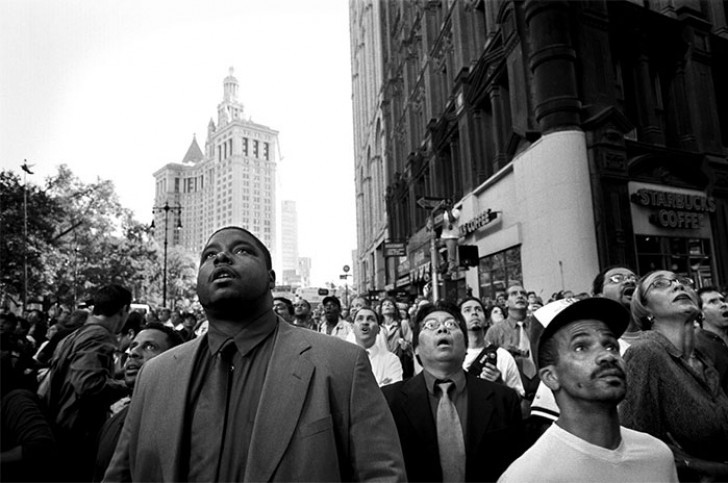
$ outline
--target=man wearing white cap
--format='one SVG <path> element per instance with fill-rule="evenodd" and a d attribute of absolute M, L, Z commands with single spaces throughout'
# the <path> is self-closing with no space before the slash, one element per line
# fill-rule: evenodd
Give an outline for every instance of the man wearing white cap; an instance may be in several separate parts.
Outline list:
<path fill-rule="evenodd" d="M 625 397 L 627 385 L 624 361 L 620 355 L 618 339 L 627 328 L 630 318 L 629 312 L 617 302 L 604 298 L 592 298 L 584 300 L 564 299 L 551 303 L 538 310 L 535 315 L 545 327 L 538 341 L 538 365 L 540 378 L 552 391 L 560 410 L 560 417 L 527 452 L 513 463 L 500 478 L 501 482 L 550 481 L 654 481 L 678 481 L 672 454 L 667 445 L 652 436 L 620 426 L 617 405 Z"/>

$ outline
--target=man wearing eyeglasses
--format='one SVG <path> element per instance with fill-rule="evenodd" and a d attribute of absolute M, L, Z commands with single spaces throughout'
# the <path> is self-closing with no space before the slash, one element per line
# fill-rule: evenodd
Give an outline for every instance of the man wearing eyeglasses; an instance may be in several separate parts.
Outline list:
<path fill-rule="evenodd" d="M 424 305 L 418 312 L 414 323 L 413 342 L 415 354 L 423 369 L 417 376 L 382 388 L 395 420 L 404 456 L 408 479 L 412 481 L 494 481 L 522 451 L 523 427 L 518 394 L 511 388 L 466 374 L 462 368 L 467 346 L 467 326 L 457 307 L 446 302 Z"/>
<path fill-rule="evenodd" d="M 630 310 L 630 305 L 638 277 L 633 271 L 628 268 L 621 266 L 612 266 L 604 269 L 596 276 L 593 282 L 593 295 L 596 297 L 602 297 L 611 299 L 620 303 L 628 310 Z M 638 339 L 641 333 L 641 328 L 634 320 L 630 319 L 629 327 L 619 339 L 620 347 L 620 353 L 623 354 L 626 350 L 634 341 Z"/>

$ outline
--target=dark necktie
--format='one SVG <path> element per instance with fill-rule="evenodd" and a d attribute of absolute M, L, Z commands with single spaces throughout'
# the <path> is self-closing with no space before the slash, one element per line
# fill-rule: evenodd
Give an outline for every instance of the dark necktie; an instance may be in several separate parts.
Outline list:
<path fill-rule="evenodd" d="M 222 422 L 220 445 L 215 481 L 220 481 L 220 476 L 223 454 L 225 452 L 226 432 L 228 424 L 228 417 L 230 401 L 230 391 L 232 386 L 234 370 L 233 359 L 237 351 L 237 347 L 232 339 L 227 339 L 218 353 L 219 362 L 218 371 L 218 375 L 220 383 L 219 392 L 221 396 L 218 403 L 219 408 L 223 417 Z"/>
<path fill-rule="evenodd" d="M 449 391 L 455 386 L 451 380 L 435 384 L 435 393 L 440 393 L 437 411 L 437 418 L 436 422 L 439 454 L 443 478 L 443 482 L 462 482 L 465 478 L 465 471 L 466 459 L 464 439 L 461 423 L 455 406 L 450 398 Z"/>

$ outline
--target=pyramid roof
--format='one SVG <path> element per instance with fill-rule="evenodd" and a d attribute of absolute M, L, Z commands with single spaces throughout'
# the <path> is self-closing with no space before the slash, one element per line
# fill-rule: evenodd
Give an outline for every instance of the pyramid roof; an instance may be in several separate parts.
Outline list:
<path fill-rule="evenodd" d="M 182 161 L 183 164 L 194 164 L 202 160 L 204 156 L 198 144 L 195 136 L 193 136 L 193 140 L 184 157 Z"/>

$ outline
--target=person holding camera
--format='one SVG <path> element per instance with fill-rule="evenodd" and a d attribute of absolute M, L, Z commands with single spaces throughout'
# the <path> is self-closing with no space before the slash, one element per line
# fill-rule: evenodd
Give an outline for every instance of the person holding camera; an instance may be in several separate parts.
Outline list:
<path fill-rule="evenodd" d="M 485 314 L 485 309 L 480 299 L 469 297 L 460 302 L 458 308 L 466 322 L 468 334 L 468 346 L 463 364 L 463 369 L 477 377 L 493 382 L 498 382 L 513 388 L 522 398 L 525 393 L 516 362 L 512 355 L 506 349 L 492 345 L 485 346 L 485 335 L 488 329 Z"/>

